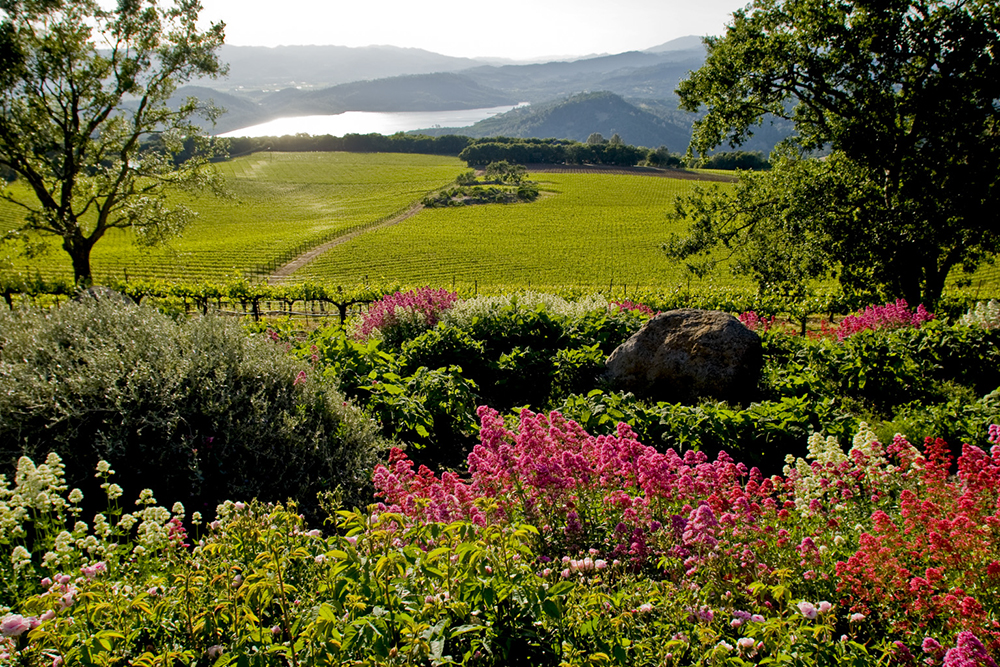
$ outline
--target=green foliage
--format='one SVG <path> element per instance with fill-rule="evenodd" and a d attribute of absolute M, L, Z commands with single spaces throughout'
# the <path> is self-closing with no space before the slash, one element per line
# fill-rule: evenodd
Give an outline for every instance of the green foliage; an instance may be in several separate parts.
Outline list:
<path fill-rule="evenodd" d="M 420 366 L 411 374 L 404 377 L 391 372 L 369 374 L 370 383 L 359 385 L 358 392 L 369 394 L 365 401 L 370 413 L 382 424 L 384 435 L 413 444 L 416 451 L 413 458 L 439 466 L 450 467 L 460 465 L 466 458 L 475 429 L 477 400 L 476 384 L 462 375 L 461 369 L 455 366 L 432 369 Z"/>
<path fill-rule="evenodd" d="M 197 509 L 213 508 L 218 501 L 234 496 L 278 500 L 293 496 L 307 512 L 315 513 L 317 492 L 339 488 L 351 503 L 364 503 L 369 472 L 380 451 L 372 424 L 331 387 L 322 385 L 305 366 L 264 335 L 248 336 L 236 321 L 208 316 L 176 323 L 152 309 L 104 301 L 66 304 L 53 311 L 24 310 L 0 315 L 2 354 L 0 361 L 0 458 L 10 465 L 21 455 L 39 457 L 52 450 L 60 453 L 72 482 L 90 490 L 85 481 L 97 460 L 105 459 L 120 471 L 124 483 L 133 488 L 150 485 L 157 495 L 176 498 Z"/>
<path fill-rule="evenodd" d="M 75 283 L 91 284 L 90 249 L 110 230 L 130 230 L 140 244 L 153 245 L 179 232 L 192 217 L 192 210 L 168 201 L 167 186 L 194 189 L 208 184 L 205 163 L 223 147 L 206 138 L 189 118 L 196 114 L 213 121 L 221 112 L 190 98 L 175 109 L 166 104 L 179 84 L 201 77 L 215 77 L 225 72 L 215 53 L 224 41 L 223 23 L 213 24 L 202 32 L 195 26 L 201 5 L 179 2 L 161 8 L 154 2 L 129 2 L 108 11 L 84 0 L 59 3 L 15 3 L 6 7 L 0 29 L 3 74 L 0 86 L 0 165 L 17 173 L 27 188 L 0 188 L 0 197 L 26 210 L 23 229 L 57 237 L 72 260 Z M 189 159 L 177 164 L 173 156 L 186 150 Z"/>
<path fill-rule="evenodd" d="M 809 282 L 840 273 L 843 288 L 855 291 L 862 287 L 871 287 L 869 274 L 862 272 L 866 265 L 852 267 L 842 260 L 847 251 L 834 235 L 844 214 L 865 203 L 857 194 L 862 185 L 849 170 L 851 166 L 836 155 L 825 161 L 801 159 L 794 155 L 780 154 L 773 157 L 773 167 L 769 172 L 743 173 L 733 190 L 697 188 L 691 196 L 677 200 L 670 218 L 673 222 L 692 221 L 685 236 L 674 233 L 663 247 L 672 258 L 686 262 L 686 268 L 693 275 L 704 278 L 723 260 L 732 257 L 731 271 L 755 280 L 761 291 L 776 288 L 786 293 L 800 294 Z M 719 246 L 727 251 L 720 255 Z"/>
<path fill-rule="evenodd" d="M 791 242 L 800 246 L 789 258 L 801 262 L 812 252 L 823 251 L 822 264 L 838 267 L 844 286 L 879 286 L 891 296 L 931 305 L 940 297 L 949 273 L 956 267 L 974 268 L 1000 248 L 1000 236 L 990 219 L 997 206 L 997 184 L 1000 180 L 1000 106 L 1000 19 L 995 1 L 985 0 L 957 3 L 941 0 L 879 4 L 856 1 L 829 3 L 824 0 L 759 0 L 736 14 L 724 37 L 706 39 L 708 55 L 705 65 L 679 85 L 682 108 L 696 112 L 703 104 L 708 110 L 695 124 L 691 148 L 701 153 L 726 141 L 738 146 L 768 114 L 794 122 L 798 136 L 793 140 L 801 150 L 833 150 L 829 166 L 787 164 L 770 178 L 754 178 L 735 201 L 739 215 L 727 220 L 731 227 L 778 250 Z M 792 208 L 780 225 L 766 224 L 767 217 L 755 215 L 755 208 L 770 209 L 775 198 L 792 200 L 807 193 L 796 177 L 802 170 L 817 171 L 833 184 L 846 188 L 846 195 L 828 211 L 825 205 L 833 193 Z"/>
<path fill-rule="evenodd" d="M 527 176 L 527 170 L 522 164 L 513 164 L 505 160 L 500 160 L 488 164 L 484 170 L 486 178 L 499 181 L 503 183 L 515 185 L 521 184 Z"/>
<path fill-rule="evenodd" d="M 770 165 L 766 157 L 759 151 L 726 151 L 715 153 L 705 160 L 701 167 L 707 169 L 736 170 L 759 170 L 768 169 Z"/>

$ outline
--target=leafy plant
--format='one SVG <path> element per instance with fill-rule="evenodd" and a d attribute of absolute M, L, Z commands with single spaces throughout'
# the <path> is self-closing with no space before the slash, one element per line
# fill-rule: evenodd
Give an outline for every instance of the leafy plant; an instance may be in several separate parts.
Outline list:
<path fill-rule="evenodd" d="M 25 310 L 1 314 L 2 348 L 0 355 L 0 457 L 10 465 L 22 455 L 37 457 L 48 451 L 59 452 L 71 480 L 90 496 L 89 473 L 98 459 L 107 460 L 121 472 L 123 484 L 130 487 L 150 486 L 156 494 L 170 496 L 206 513 L 231 495 L 276 500 L 294 495 L 308 513 L 316 511 L 316 493 L 340 487 L 350 502 L 364 502 L 370 469 L 380 448 L 373 424 L 332 387 L 320 382 L 304 363 L 292 359 L 266 335 L 248 336 L 237 322 L 213 316 L 175 322 L 149 308 L 104 300 L 66 304 L 54 311 Z"/>

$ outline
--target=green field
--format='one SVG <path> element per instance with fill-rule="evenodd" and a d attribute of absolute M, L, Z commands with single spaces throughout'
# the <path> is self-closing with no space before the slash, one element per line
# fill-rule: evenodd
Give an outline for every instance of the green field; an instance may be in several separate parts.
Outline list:
<path fill-rule="evenodd" d="M 682 287 L 747 285 L 723 268 L 709 282 L 688 280 L 682 266 L 670 261 L 659 248 L 672 232 L 683 232 L 683 225 L 669 225 L 666 215 L 676 197 L 691 192 L 698 182 L 653 176 L 600 173 L 540 173 L 530 176 L 541 185 L 542 196 L 534 203 L 427 209 L 401 223 L 372 230 L 330 250 L 292 276 L 293 281 L 314 281 L 344 286 L 373 281 L 484 288 L 576 288 L 584 290 L 662 291 Z M 97 244 L 92 257 L 95 279 L 162 278 L 183 282 L 218 281 L 269 264 L 281 264 L 299 252 L 359 228 L 373 225 L 407 209 L 429 192 L 449 184 L 466 167 L 456 158 L 423 155 L 330 153 L 259 153 L 216 165 L 225 178 L 229 195 L 226 199 L 207 194 L 185 202 L 199 213 L 194 223 L 167 247 L 144 252 L 133 245 L 128 232 L 114 231 Z M 49 254 L 30 260 L 15 258 L 9 271 L 49 278 L 72 278 L 68 257 L 53 240 Z M 1000 281 L 1000 266 L 981 268 L 964 292 L 989 294 Z M 0 204 L 0 233 L 20 223 L 20 210 L 5 203 Z M 962 277 L 956 271 L 950 285 Z"/>
<path fill-rule="evenodd" d="M 542 197 L 530 204 L 494 205 L 426 210 L 400 224 L 373 231 L 331 250 L 295 274 L 297 278 L 349 284 L 364 276 L 408 283 L 497 285 L 609 287 L 671 288 L 685 281 L 681 267 L 669 261 L 659 247 L 671 231 L 684 231 L 667 223 L 666 215 L 676 196 L 690 192 L 696 182 L 661 177 L 608 174 L 564 174 L 544 173 L 530 175 L 542 188 Z M 726 272 L 719 273 L 720 281 L 732 280 Z"/>
<path fill-rule="evenodd" d="M 465 167 L 457 158 L 423 155 L 330 153 L 259 153 L 216 165 L 225 177 L 230 197 L 221 198 L 208 194 L 184 201 L 199 214 L 183 236 L 172 241 L 169 247 L 143 252 L 132 244 L 129 232 L 114 231 L 96 244 L 92 257 L 95 280 L 128 277 L 151 277 L 190 281 L 225 277 L 272 261 L 303 245 L 315 244 L 350 229 L 379 221 L 419 201 L 427 192 L 450 183 Z M 44 277 L 73 277 L 68 256 L 53 241 L 50 253 L 30 261 L 14 259 L 14 271 L 41 272 Z M 19 225 L 22 213 L 10 204 L 0 204 L 0 232 Z"/>

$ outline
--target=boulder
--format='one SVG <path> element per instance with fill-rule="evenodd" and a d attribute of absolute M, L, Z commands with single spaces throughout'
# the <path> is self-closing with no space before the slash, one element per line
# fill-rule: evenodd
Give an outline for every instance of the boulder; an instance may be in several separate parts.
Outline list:
<path fill-rule="evenodd" d="M 736 318 L 724 312 L 691 309 L 680 309 L 661 313 L 651 319 L 635 334 L 613 352 L 607 361 L 603 378 L 614 388 L 653 400 L 675 402 L 694 402 L 702 398 L 712 398 L 737 403 L 747 403 L 754 398 L 763 362 L 761 341 L 758 335 L 747 328 Z"/>

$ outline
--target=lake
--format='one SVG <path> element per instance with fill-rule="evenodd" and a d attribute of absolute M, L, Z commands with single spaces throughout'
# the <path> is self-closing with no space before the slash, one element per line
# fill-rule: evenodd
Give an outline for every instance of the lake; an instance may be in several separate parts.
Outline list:
<path fill-rule="evenodd" d="M 218 135 L 224 137 L 251 137 L 292 135 L 303 133 L 315 136 L 376 133 L 387 135 L 421 129 L 440 127 L 467 127 L 492 116 L 513 110 L 514 104 L 494 107 L 460 110 L 417 112 L 378 112 L 350 111 L 334 115 L 319 115 L 281 118 Z"/>

